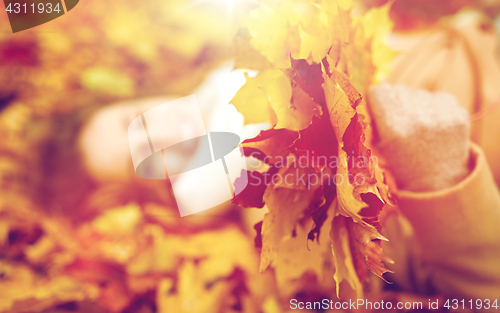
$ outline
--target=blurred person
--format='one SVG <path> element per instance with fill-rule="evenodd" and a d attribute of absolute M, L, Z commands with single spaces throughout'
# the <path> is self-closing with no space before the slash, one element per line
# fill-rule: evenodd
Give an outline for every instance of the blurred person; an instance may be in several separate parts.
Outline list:
<path fill-rule="evenodd" d="M 417 29 L 425 28 L 435 23 L 441 18 L 452 15 L 467 6 L 481 2 L 477 0 L 444 0 L 440 1 L 428 0 L 397 0 L 392 2 L 390 13 L 391 20 L 395 23 L 394 27 L 396 31 L 413 31 Z M 388 0 L 360 0 L 361 4 L 369 8 L 381 6 L 391 2 Z"/>
<path fill-rule="evenodd" d="M 397 0 L 392 5 L 390 14 L 396 29 L 389 39 L 389 45 L 400 54 L 393 63 L 393 72 L 386 80 L 389 84 L 376 86 L 370 91 L 369 102 L 377 138 L 377 146 L 396 179 L 399 216 L 388 219 L 384 234 L 391 240 L 383 248 L 396 263 L 389 268 L 396 273 L 386 275 L 395 285 L 386 289 L 401 290 L 422 295 L 442 294 L 446 296 L 479 299 L 500 295 L 500 274 L 496 265 L 500 260 L 500 235 L 496 226 L 500 221 L 500 201 L 495 183 L 500 186 L 500 128 L 498 128 L 500 92 L 500 68 L 498 62 L 498 35 L 492 20 L 499 11 L 496 1 L 409 1 Z M 362 1 L 369 6 L 380 6 L 388 1 Z"/>
<path fill-rule="evenodd" d="M 500 117 L 500 67 L 498 61 L 498 34 L 491 20 L 481 12 L 475 11 L 464 11 L 454 16 L 442 19 L 423 28 L 393 33 L 389 43 L 394 49 L 400 52 L 393 65 L 393 73 L 386 81 L 392 84 L 403 84 L 416 89 L 425 89 L 431 91 L 446 91 L 456 96 L 458 103 L 468 111 L 471 118 L 471 139 L 482 148 L 489 163 L 496 181 L 500 185 L 500 127 L 498 121 Z"/>
<path fill-rule="evenodd" d="M 500 184 L 500 129 L 498 123 L 500 116 L 500 69 L 498 61 L 498 35 L 490 19 L 479 11 L 465 10 L 453 16 L 443 17 L 458 12 L 467 2 L 426 2 L 417 10 L 411 11 L 412 4 L 396 0 L 393 15 L 398 26 L 396 32 L 390 36 L 389 44 L 399 53 L 393 64 L 393 73 L 386 79 L 387 83 L 373 87 L 369 94 L 369 106 L 374 119 L 377 147 L 385 158 L 396 180 L 398 190 L 396 196 L 400 215 L 388 219 L 384 234 L 392 241 L 383 248 L 396 263 L 389 268 L 396 273 L 386 276 L 396 285 L 388 289 L 404 290 L 422 295 L 440 294 L 451 298 L 480 299 L 495 299 L 500 293 L 500 273 L 497 265 L 500 260 L 500 233 L 497 226 L 500 221 L 500 198 L 498 188 Z M 429 11 L 427 6 L 440 6 L 444 11 L 434 11 L 428 20 L 418 20 L 418 13 Z M 415 16 L 408 18 L 402 9 Z"/>
<path fill-rule="evenodd" d="M 395 193 L 400 214 L 387 219 L 384 235 L 390 240 L 382 246 L 389 257 L 396 263 L 388 268 L 395 272 L 385 277 L 396 283 L 388 289 L 407 291 L 422 295 L 441 295 L 454 299 L 490 299 L 491 305 L 500 294 L 500 271 L 498 266 L 500 259 L 500 195 L 484 153 L 478 145 L 471 143 L 469 138 L 470 124 L 468 111 L 461 107 L 456 97 L 446 92 L 431 92 L 424 90 L 416 90 L 403 85 L 390 85 L 386 83 L 372 87 L 369 94 L 369 106 L 373 116 L 377 137 L 376 146 L 386 160 L 391 171 L 395 177 L 398 189 Z"/>
<path fill-rule="evenodd" d="M 176 98 L 159 97 L 111 104 L 103 107 L 93 106 L 34 122 L 31 131 L 38 131 L 43 139 L 33 151 L 39 151 L 39 158 L 27 175 L 34 199 L 30 205 L 11 200 L 8 206 L 21 205 L 16 209 L 7 210 L 0 221 L 0 230 L 6 233 L 6 243 L 0 236 L 0 280 L 9 281 L 0 288 L 4 298 L 0 303 L 0 311 L 7 307 L 10 312 L 40 311 L 53 305 L 70 306 L 79 311 L 89 307 L 92 311 L 157 310 L 161 312 L 227 312 L 239 307 L 257 312 L 263 301 L 273 301 L 273 284 L 270 274 L 262 275 L 257 271 L 257 256 L 240 212 L 234 205 L 226 203 L 195 216 L 180 218 L 172 193 L 169 180 L 146 180 L 136 176 L 131 160 L 127 129 L 131 120 L 147 110 Z M 206 81 L 193 93 L 198 97 L 207 131 L 228 131 L 237 133 L 242 137 L 256 135 L 262 125 L 243 127 L 242 117 L 228 102 L 245 80 L 241 71 L 232 71 L 231 61 L 208 75 Z M 179 109 L 170 117 L 183 127 L 164 133 L 174 143 L 189 137 L 192 125 L 189 114 Z M 177 151 L 178 166 L 181 170 L 197 152 L 199 146 L 193 145 Z M 43 289 L 48 291 L 34 304 L 29 300 Z M 64 298 L 59 295 L 60 290 L 64 290 Z"/>
<path fill-rule="evenodd" d="M 96 201 L 109 201 L 115 197 L 122 198 L 135 194 L 139 199 L 146 198 L 176 206 L 169 184 L 178 182 L 142 179 L 135 174 L 130 155 L 128 136 L 128 127 L 131 121 L 139 115 L 159 105 L 174 100 L 177 96 L 140 99 L 117 103 L 100 108 L 89 108 L 67 115 L 57 116 L 51 120 L 51 127 L 55 137 L 51 137 L 44 148 L 44 167 L 43 182 L 40 189 L 43 195 L 44 205 L 54 210 L 74 208 L 70 214 L 81 215 L 98 213 L 94 207 Z M 224 131 L 233 132 L 244 138 L 255 136 L 262 127 L 258 125 L 243 127 L 243 117 L 228 103 L 234 94 L 244 82 L 242 71 L 231 71 L 233 63 L 229 62 L 212 72 L 205 81 L 194 93 L 198 99 L 207 131 Z M 180 142 L 192 137 L 194 124 L 189 114 L 180 108 L 171 117 L 171 121 L 165 121 L 165 141 L 173 143 Z M 177 168 L 172 170 L 179 171 L 197 154 L 201 152 L 197 143 L 180 147 L 171 157 L 177 160 Z M 90 190 L 94 190 L 89 198 L 85 196 Z M 164 172 L 164 167 L 151 170 Z M 181 127 L 172 126 L 180 123 Z"/>

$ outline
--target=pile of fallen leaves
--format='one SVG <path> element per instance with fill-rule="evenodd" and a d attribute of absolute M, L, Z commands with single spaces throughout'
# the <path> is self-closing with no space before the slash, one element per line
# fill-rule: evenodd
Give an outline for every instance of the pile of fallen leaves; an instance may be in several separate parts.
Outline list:
<path fill-rule="evenodd" d="M 259 308 L 271 305 L 275 302 L 272 280 L 256 272 L 257 262 L 252 242 L 235 224 L 225 219 L 222 226 L 210 229 L 202 226 L 195 229 L 179 222 L 179 218 L 168 214 L 168 208 L 154 203 L 137 204 L 132 202 L 123 207 L 109 208 L 97 217 L 76 226 L 67 219 L 46 215 L 31 203 L 17 199 L 15 209 L 12 203 L 3 203 L 0 224 L 0 312 L 59 312 L 63 311 L 94 312 L 257 312 Z"/>
<path fill-rule="evenodd" d="M 244 142 L 241 149 L 245 155 L 253 158 L 258 168 L 248 173 L 248 186 L 242 189 L 243 181 L 236 181 L 236 190 L 242 190 L 232 201 L 245 208 L 267 208 L 268 212 L 261 223 L 255 225 L 258 235 L 255 243 L 261 248 L 260 271 L 274 267 L 278 284 L 283 288 L 308 272 L 313 272 L 321 281 L 325 274 L 333 271 L 338 293 L 341 282 L 346 280 L 358 298 L 362 297 L 364 284 L 369 281 L 368 269 L 380 278 L 387 270 L 382 262 L 391 262 L 380 248 L 382 240 L 386 240 L 381 234 L 383 209 L 390 201 L 384 175 L 367 145 L 371 135 L 366 113 L 362 114 L 366 89 L 386 74 L 393 54 L 383 43 L 391 28 L 386 5 L 358 17 L 352 15 L 352 1 L 314 1 L 298 0 L 279 3 L 263 0 L 259 8 L 251 12 L 235 40 L 236 67 L 254 69 L 260 71 L 254 78 L 250 76 L 231 102 L 244 115 L 246 123 L 270 122 L 273 127 Z"/>
<path fill-rule="evenodd" d="M 98 106 L 125 99 L 167 94 L 181 95 L 190 93 L 216 65 L 229 55 L 225 23 L 219 23 L 222 15 L 215 12 L 207 13 L 204 7 L 187 7 L 186 1 L 153 1 L 139 5 L 134 1 L 104 1 L 85 0 L 67 15 L 33 29 L 12 35 L 6 13 L 0 15 L 0 312 L 219 312 L 257 311 L 274 303 L 273 284 L 255 270 L 258 266 L 253 240 L 243 231 L 239 222 L 228 218 L 193 226 L 189 220 L 180 219 L 174 202 L 139 201 L 138 190 L 127 186 L 105 186 L 101 190 L 77 200 L 81 208 L 94 205 L 99 208 L 92 218 L 80 220 L 81 212 L 73 212 L 74 208 L 60 207 L 59 213 L 44 207 L 39 195 L 47 196 L 39 189 L 53 183 L 50 177 L 40 177 L 41 183 L 36 185 L 32 178 L 40 176 L 44 155 L 39 148 L 40 142 L 52 141 L 53 148 L 61 144 L 55 137 L 71 136 L 63 131 L 53 134 L 50 130 L 54 114 L 76 111 L 89 106 Z M 79 189 L 78 180 L 72 172 L 79 165 L 77 158 L 68 160 L 70 166 L 65 168 L 73 186 Z M 67 186 L 55 183 L 62 190 L 67 190 Z"/>

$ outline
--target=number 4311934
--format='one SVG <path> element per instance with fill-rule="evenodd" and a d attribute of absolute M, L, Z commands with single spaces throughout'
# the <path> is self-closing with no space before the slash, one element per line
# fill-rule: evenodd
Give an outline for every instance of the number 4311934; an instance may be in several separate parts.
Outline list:
<path fill-rule="evenodd" d="M 448 309 L 454 309 L 452 310 L 463 309 L 479 310 L 482 309 L 498 309 L 498 300 L 496 299 L 493 300 L 487 299 L 467 300 L 447 299 L 443 306 Z"/>
<path fill-rule="evenodd" d="M 9 4 L 6 9 L 7 12 L 12 13 L 50 13 L 55 12 L 60 13 L 59 3 L 57 3 L 55 7 L 52 7 L 52 3 L 38 3 L 35 10 L 35 4 L 33 3 L 30 5 L 18 3 L 9 3 Z"/>

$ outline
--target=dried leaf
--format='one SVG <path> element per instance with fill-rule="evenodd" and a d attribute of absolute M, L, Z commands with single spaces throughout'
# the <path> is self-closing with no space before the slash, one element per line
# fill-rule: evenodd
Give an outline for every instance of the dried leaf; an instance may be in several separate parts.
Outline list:
<path fill-rule="evenodd" d="M 276 115 L 276 127 L 243 144 L 246 156 L 251 154 L 273 168 L 277 178 L 255 191 L 255 204 L 266 205 L 269 210 L 260 226 L 262 238 L 261 271 L 272 264 L 281 282 L 306 275 L 307 268 L 293 269 L 286 264 L 293 264 L 307 254 L 298 243 L 310 240 L 311 245 L 321 244 L 324 236 L 330 236 L 337 270 L 334 277 L 338 286 L 344 278 L 361 296 L 367 268 L 381 277 L 385 269 L 381 262 L 387 260 L 375 247 L 377 242 L 385 239 L 379 232 L 381 228 L 379 217 L 389 196 L 383 181 L 376 180 L 383 175 L 371 158 L 371 150 L 364 144 L 367 137 L 366 125 L 358 108 L 363 102 L 363 95 L 367 87 L 387 70 L 391 58 L 384 55 L 387 51 L 381 43 L 391 25 L 386 7 L 357 18 L 351 18 L 352 1 L 319 1 L 295 0 L 281 6 L 272 1 L 267 1 L 251 13 L 248 31 L 252 48 L 249 54 L 259 53 L 276 69 L 280 68 L 285 75 L 275 77 L 260 85 Z M 318 184 L 295 182 L 283 182 L 282 175 L 296 178 L 303 174 L 316 175 Z M 291 275 L 281 275 L 284 267 Z M 295 259 L 288 255 L 292 251 L 297 255 Z M 286 165 L 278 160 L 287 157 Z M 252 203 L 250 198 L 240 202 Z M 285 249 L 287 243 L 292 245 Z"/>
<path fill-rule="evenodd" d="M 269 122 L 274 124 L 276 119 L 274 112 L 265 93 L 262 89 L 262 87 L 269 85 L 273 79 L 282 75 L 281 71 L 272 69 L 261 72 L 256 76 L 252 78 L 245 74 L 246 82 L 244 86 L 239 90 L 230 102 L 230 103 L 234 105 L 239 112 L 243 114 L 245 124 Z"/>

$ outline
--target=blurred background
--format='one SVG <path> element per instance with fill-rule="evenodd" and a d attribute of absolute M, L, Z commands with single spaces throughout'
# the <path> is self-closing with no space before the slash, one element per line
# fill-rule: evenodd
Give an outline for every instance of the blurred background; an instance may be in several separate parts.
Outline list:
<path fill-rule="evenodd" d="M 236 132 L 244 138 L 254 137 L 265 124 L 244 128 L 242 116 L 232 109 L 213 117 L 219 105 L 226 105 L 245 81 L 243 71 L 232 72 L 233 40 L 249 11 L 258 6 L 260 2 L 252 0 L 154 0 L 143 2 L 82 0 L 71 12 L 43 25 L 13 34 L 6 13 L 0 11 L 0 312 L 278 312 L 283 312 L 291 296 L 307 301 L 333 297 L 335 286 L 331 273 L 325 273 L 330 279 L 319 282 L 317 278 L 308 274 L 284 288 L 278 288 L 271 270 L 263 274 L 258 272 L 259 253 L 254 244 L 255 231 L 252 226 L 262 215 L 252 216 L 228 203 L 202 214 L 180 219 L 167 181 L 145 181 L 136 177 L 127 158 L 128 146 L 111 135 L 126 139 L 126 127 L 138 112 L 170 99 L 195 93 L 200 96 L 206 126 Z M 500 8 L 498 1 L 476 0 L 447 1 L 397 0 L 390 12 L 394 23 L 393 46 L 401 51 L 411 51 L 417 41 L 412 36 L 417 32 L 423 38 L 451 20 L 461 9 L 468 8 L 475 14 L 472 23 L 478 29 L 489 27 L 495 52 Z M 498 137 L 489 137 L 483 145 L 498 181 L 500 176 Z M 493 110 L 498 94 L 487 94 L 479 107 L 471 107 L 470 114 Z M 398 62 L 394 82 L 405 82 L 416 87 L 428 87 L 427 80 L 405 81 L 405 77 L 413 77 L 410 72 L 397 76 Z M 357 2 L 357 12 L 388 2 L 383 0 L 366 0 Z M 182 160 L 188 159 L 196 152 L 196 146 L 177 153 Z M 479 69 L 469 64 L 455 75 L 466 75 Z M 465 92 L 460 82 L 453 82 L 447 91 Z M 94 160 L 92 150 L 97 144 L 104 159 Z M 113 115 L 113 122 L 99 123 L 99 117 Z M 487 63 L 478 70 L 486 76 Z M 477 140 L 484 136 L 481 129 L 476 131 Z M 472 60 L 480 58 L 479 54 L 472 54 Z M 470 94 L 484 92 L 470 89 Z"/>
<path fill-rule="evenodd" d="M 0 17 L 0 312 L 123 312 L 195 312 L 238 311 L 260 307 L 265 300 L 265 286 L 259 301 L 249 303 L 248 295 L 259 286 L 245 284 L 258 265 L 253 236 L 242 221 L 241 212 L 228 204 L 192 218 L 180 218 L 168 181 L 148 181 L 137 178 L 131 165 L 127 136 L 128 123 L 140 112 L 174 98 L 196 93 L 202 108 L 207 129 L 231 130 L 241 134 L 243 119 L 234 112 L 218 114 L 224 121 L 211 121 L 211 112 L 223 101 L 226 105 L 244 81 L 243 74 L 231 74 L 232 39 L 239 14 L 250 8 L 248 2 L 240 1 L 237 6 L 231 1 L 170 1 L 135 2 L 82 1 L 71 12 L 46 24 L 13 34 L 5 11 Z M 195 153 L 196 146 L 179 152 L 179 159 L 186 160 Z M 200 86 L 207 76 L 216 68 L 204 85 Z"/>

